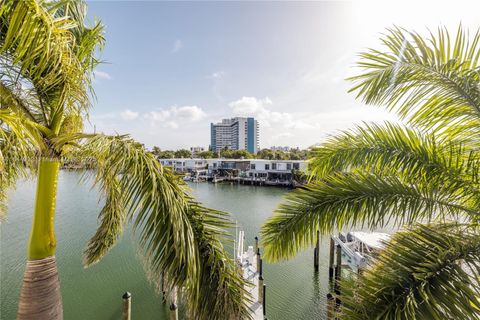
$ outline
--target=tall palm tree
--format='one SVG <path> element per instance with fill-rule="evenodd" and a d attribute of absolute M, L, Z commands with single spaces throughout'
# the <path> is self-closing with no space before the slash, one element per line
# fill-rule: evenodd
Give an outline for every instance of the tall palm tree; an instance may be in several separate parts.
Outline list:
<path fill-rule="evenodd" d="M 420 34 L 399 28 L 391 28 L 381 39 L 382 49 L 373 49 L 361 54 L 358 64 L 362 71 L 351 79 L 354 84 L 352 90 L 367 104 L 381 105 L 394 112 L 404 121 L 405 125 L 389 123 L 361 125 L 328 139 L 314 150 L 311 164 L 311 181 L 307 187 L 292 192 L 262 228 L 266 258 L 272 261 L 287 259 L 316 242 L 316 231 L 327 234 L 344 227 L 363 226 L 374 228 L 390 225 L 407 228 L 392 237 L 391 241 L 373 266 L 354 283 L 343 283 L 343 319 L 480 319 L 480 231 L 478 225 L 480 217 L 480 67 L 480 31 L 470 35 L 460 26 L 456 35 L 451 36 L 447 30 L 442 28 L 424 38 Z M 453 219 L 460 221 L 456 223 L 447 222 Z"/>
<path fill-rule="evenodd" d="M 239 275 L 233 262 L 227 255 L 222 244 L 226 237 L 226 228 L 230 225 L 225 213 L 203 207 L 191 197 L 185 184 L 164 167 L 140 144 L 127 136 L 112 136 L 84 133 L 83 124 L 88 115 L 92 90 L 91 83 L 94 68 L 99 62 L 96 54 L 104 43 L 102 23 L 96 22 L 90 26 L 85 25 L 86 3 L 75 0 L 25 1 L 1 0 L 0 8 L 0 213 L 5 214 L 7 189 L 14 186 L 17 179 L 35 174 L 37 178 L 37 190 L 32 224 L 27 253 L 27 264 L 18 309 L 18 319 L 62 319 L 63 315 L 59 283 L 55 259 L 56 242 L 54 224 L 58 174 L 61 163 L 70 159 L 90 164 L 96 169 L 85 174 L 92 174 L 106 202 L 100 213 L 98 229 L 86 246 L 83 260 L 86 266 L 98 262 L 117 242 L 126 223 L 131 222 L 145 259 L 149 277 L 156 286 L 164 285 L 164 290 L 178 292 L 185 299 L 188 315 L 195 319 L 235 319 L 248 317 L 243 278 Z"/>

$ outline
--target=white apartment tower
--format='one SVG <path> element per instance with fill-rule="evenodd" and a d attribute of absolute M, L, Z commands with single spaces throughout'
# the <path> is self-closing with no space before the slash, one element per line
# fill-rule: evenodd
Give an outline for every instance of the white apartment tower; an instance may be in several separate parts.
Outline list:
<path fill-rule="evenodd" d="M 222 122 L 217 124 L 211 123 L 211 150 L 217 152 L 226 148 L 232 150 L 246 150 L 251 153 L 257 153 L 259 146 L 259 126 L 257 121 L 251 117 L 238 117 L 230 119 L 223 119 Z"/>

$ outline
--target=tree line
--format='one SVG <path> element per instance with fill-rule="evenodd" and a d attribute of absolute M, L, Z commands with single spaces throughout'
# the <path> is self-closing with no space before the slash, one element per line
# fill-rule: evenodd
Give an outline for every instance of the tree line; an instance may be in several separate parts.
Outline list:
<path fill-rule="evenodd" d="M 247 159 L 257 159 L 280 160 L 306 160 L 309 155 L 309 149 L 293 149 L 288 152 L 278 150 L 274 151 L 270 149 L 263 149 L 255 154 L 251 153 L 246 150 L 230 150 L 226 149 L 219 152 L 219 153 L 209 150 L 195 153 L 194 157 L 197 158 L 208 159 L 222 157 L 220 158 L 234 159 L 238 159 L 242 158 Z M 162 159 L 177 158 L 192 158 L 192 152 L 186 149 L 172 150 L 161 150 L 158 146 L 153 147 L 151 152 L 158 158 Z"/>

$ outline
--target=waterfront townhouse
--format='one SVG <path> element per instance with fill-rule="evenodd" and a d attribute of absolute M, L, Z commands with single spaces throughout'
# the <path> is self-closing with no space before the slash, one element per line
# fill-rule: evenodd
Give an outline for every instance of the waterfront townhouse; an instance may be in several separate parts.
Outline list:
<path fill-rule="evenodd" d="M 205 159 L 201 159 L 195 158 L 196 159 L 182 158 L 178 158 L 176 159 L 159 159 L 160 163 L 164 166 L 172 167 L 174 171 L 183 173 L 187 173 L 196 172 L 200 170 L 207 170 L 207 162 Z"/>
<path fill-rule="evenodd" d="M 249 168 L 245 173 L 244 180 L 249 181 L 253 183 L 257 183 L 269 185 L 293 185 L 293 173 L 295 170 L 302 171 L 306 171 L 307 165 L 305 161 L 301 160 L 275 160 L 255 159 L 251 159 Z"/>
<path fill-rule="evenodd" d="M 215 182 L 222 181 L 236 181 L 240 183 L 244 183 L 264 185 L 272 185 L 289 186 L 294 185 L 294 171 L 306 171 L 307 167 L 307 163 L 302 160 L 276 160 L 254 159 L 224 159 L 218 158 L 216 159 L 160 159 L 162 165 L 172 167 L 176 172 L 185 173 L 190 173 L 194 176 L 199 177 Z"/>

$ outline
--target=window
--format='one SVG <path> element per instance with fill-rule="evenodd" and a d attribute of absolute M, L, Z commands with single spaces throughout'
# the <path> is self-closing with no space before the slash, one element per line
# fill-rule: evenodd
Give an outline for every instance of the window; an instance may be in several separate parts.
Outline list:
<path fill-rule="evenodd" d="M 256 166 L 255 168 L 255 164 L 251 164 L 250 167 L 251 170 L 255 170 Z"/>
<path fill-rule="evenodd" d="M 269 164 L 265 164 L 265 170 L 269 170 L 270 168 Z"/>
<path fill-rule="evenodd" d="M 272 170 L 276 170 L 277 168 L 277 163 L 272 163 Z"/>
<path fill-rule="evenodd" d="M 299 163 L 293 163 L 293 169 L 294 169 L 298 170 L 299 168 Z"/>
<path fill-rule="evenodd" d="M 287 170 L 291 170 L 292 168 L 292 167 L 291 163 L 287 163 Z"/>

